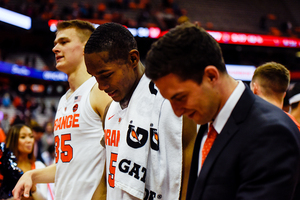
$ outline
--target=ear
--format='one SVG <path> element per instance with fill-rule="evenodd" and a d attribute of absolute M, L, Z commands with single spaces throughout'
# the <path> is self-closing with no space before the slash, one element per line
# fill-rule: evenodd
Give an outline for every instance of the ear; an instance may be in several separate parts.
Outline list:
<path fill-rule="evenodd" d="M 259 88 L 257 83 L 255 82 L 251 82 L 250 85 L 252 92 L 256 95 L 258 95 L 259 91 Z"/>
<path fill-rule="evenodd" d="M 214 66 L 210 65 L 208 66 L 204 69 L 204 73 L 203 78 L 207 78 L 207 80 L 211 82 L 215 82 L 219 79 L 220 75 L 218 69 Z"/>
<path fill-rule="evenodd" d="M 129 63 L 134 67 L 136 67 L 138 64 L 140 59 L 139 52 L 138 50 L 134 49 L 130 51 L 129 54 Z"/>
<path fill-rule="evenodd" d="M 87 42 L 86 40 L 83 44 L 83 51 L 82 52 L 84 56 L 84 52 L 85 46 Z"/>

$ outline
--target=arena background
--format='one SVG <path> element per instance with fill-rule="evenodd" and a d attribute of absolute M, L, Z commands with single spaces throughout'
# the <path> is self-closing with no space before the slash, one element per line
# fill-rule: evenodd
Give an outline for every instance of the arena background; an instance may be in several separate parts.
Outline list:
<path fill-rule="evenodd" d="M 234 0 L 151 0 L 92 0 L 80 1 L 66 0 L 62 1 L 54 0 L 0 0 L 0 7 L 31 17 L 32 22 L 29 30 L 12 25 L 2 20 L 5 14 L 0 10 L 0 113 L 0 122 L 3 118 L 3 114 L 7 112 L 12 123 L 18 115 L 29 124 L 32 119 L 42 126 L 47 122 L 52 122 L 59 97 L 69 88 L 66 81 L 49 80 L 17 75 L 18 73 L 5 72 L 5 67 L 18 66 L 17 71 L 22 71 L 24 65 L 28 70 L 49 71 L 56 71 L 54 56 L 52 51 L 55 34 L 53 27 L 58 20 L 73 19 L 84 19 L 99 24 L 110 21 L 118 22 L 136 31 L 142 30 L 136 37 L 142 61 L 144 62 L 145 56 L 151 45 L 157 38 L 145 37 L 143 30 L 138 28 L 159 28 L 161 34 L 178 24 L 186 20 L 193 22 L 197 21 L 205 30 L 221 33 L 225 36 L 234 32 L 237 35 L 242 34 L 238 39 L 243 41 L 245 35 L 264 36 L 269 36 L 283 41 L 284 46 L 268 45 L 253 45 L 246 42 L 232 43 L 224 40 L 220 43 L 226 64 L 257 66 L 265 62 L 272 61 L 278 62 L 286 66 L 291 72 L 292 83 L 300 80 L 300 0 L 242 0 L 238 1 Z M 6 98 L 9 94 L 10 105 L 4 104 L 2 100 Z M 21 103 L 17 104 L 17 99 L 21 99 Z"/>

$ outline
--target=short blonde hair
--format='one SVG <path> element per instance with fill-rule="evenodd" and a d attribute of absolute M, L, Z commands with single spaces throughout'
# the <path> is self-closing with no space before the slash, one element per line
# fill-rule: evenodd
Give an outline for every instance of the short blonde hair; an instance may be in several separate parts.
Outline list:
<path fill-rule="evenodd" d="M 264 64 L 256 68 L 256 69 L 252 78 L 252 82 L 254 82 L 257 80 L 267 94 L 276 93 L 282 93 L 286 92 L 290 82 L 290 73 L 288 69 L 283 65 L 279 63 L 273 62 L 268 62 Z"/>
<path fill-rule="evenodd" d="M 79 37 L 81 42 L 83 42 L 83 43 L 87 41 L 95 29 L 95 28 L 90 22 L 76 19 L 77 20 L 73 20 L 59 21 L 57 25 L 57 31 L 56 33 L 62 30 L 71 28 L 75 28 L 77 32 L 78 36 Z"/>

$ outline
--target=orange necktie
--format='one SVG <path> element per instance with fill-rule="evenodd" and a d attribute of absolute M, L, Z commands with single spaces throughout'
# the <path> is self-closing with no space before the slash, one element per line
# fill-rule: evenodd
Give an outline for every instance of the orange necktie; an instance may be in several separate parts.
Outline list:
<path fill-rule="evenodd" d="M 212 124 L 212 122 L 209 127 L 208 133 L 207 134 L 207 138 L 204 144 L 202 151 L 202 159 L 201 166 L 203 165 L 204 161 L 206 158 L 216 138 L 218 133 L 217 133 Z"/>

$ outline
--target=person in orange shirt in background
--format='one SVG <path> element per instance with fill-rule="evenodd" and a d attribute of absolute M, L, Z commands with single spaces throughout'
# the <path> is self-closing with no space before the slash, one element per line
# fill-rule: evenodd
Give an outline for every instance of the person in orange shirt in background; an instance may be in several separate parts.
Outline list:
<path fill-rule="evenodd" d="M 282 109 L 283 109 L 283 104 L 287 89 L 290 83 L 290 73 L 288 69 L 280 63 L 272 62 L 267 62 L 256 69 L 252 78 L 250 85 L 252 92 L 270 103 Z M 294 121 L 300 131 L 300 125 L 297 121 L 294 116 L 293 116 L 287 112 L 285 113 Z"/>

